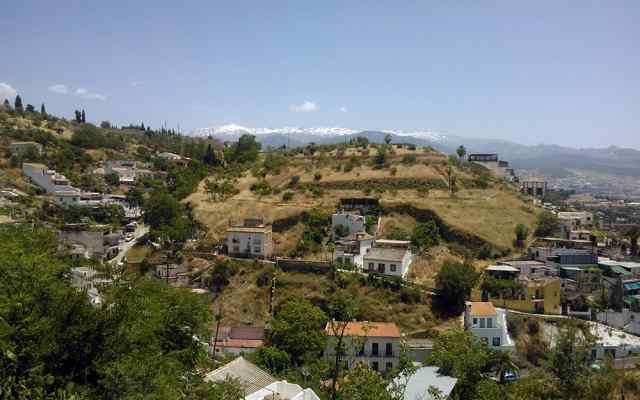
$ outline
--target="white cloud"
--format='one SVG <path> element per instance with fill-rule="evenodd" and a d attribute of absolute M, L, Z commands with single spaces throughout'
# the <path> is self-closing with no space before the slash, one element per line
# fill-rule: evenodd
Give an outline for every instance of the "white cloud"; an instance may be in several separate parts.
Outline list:
<path fill-rule="evenodd" d="M 301 104 L 296 105 L 292 105 L 289 107 L 290 111 L 295 112 L 313 112 L 318 110 L 318 108 L 316 104 L 310 101 L 306 101 Z"/>
<path fill-rule="evenodd" d="M 84 88 L 79 88 L 75 90 L 75 94 L 86 99 L 95 100 L 99 100 L 103 101 L 107 99 L 106 98 L 103 94 L 95 93 L 91 92 Z"/>
<path fill-rule="evenodd" d="M 0 102 L 3 102 L 5 98 L 6 99 L 12 100 L 17 95 L 17 91 L 12 86 L 7 83 L 3 82 L 0 82 Z"/>
<path fill-rule="evenodd" d="M 62 84 L 55 84 L 53 85 L 48 87 L 49 90 L 56 93 L 61 94 L 67 94 L 69 93 L 69 89 L 66 85 Z"/>
<path fill-rule="evenodd" d="M 343 113 L 347 113 L 348 111 L 347 107 L 343 106 L 339 108 L 339 111 Z"/>

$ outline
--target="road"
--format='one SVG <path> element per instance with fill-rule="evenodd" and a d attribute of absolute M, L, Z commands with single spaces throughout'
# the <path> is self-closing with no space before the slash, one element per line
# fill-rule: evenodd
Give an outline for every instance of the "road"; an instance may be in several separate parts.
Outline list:
<path fill-rule="evenodd" d="M 119 245 L 119 252 L 117 256 L 113 258 L 110 262 L 114 265 L 118 265 L 124 258 L 127 252 L 136 244 L 137 240 L 149 232 L 149 227 L 143 224 L 139 224 L 136 229 L 133 233 L 134 239 L 130 241 L 125 241 Z"/>

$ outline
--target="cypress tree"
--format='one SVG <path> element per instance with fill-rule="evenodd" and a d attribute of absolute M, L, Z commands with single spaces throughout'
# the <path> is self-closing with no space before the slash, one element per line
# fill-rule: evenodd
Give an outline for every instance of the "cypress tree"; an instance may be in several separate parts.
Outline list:
<path fill-rule="evenodd" d="M 144 132 L 145 128 L 144 122 L 141 122 L 141 130 L 143 130 Z"/>
<path fill-rule="evenodd" d="M 41 108 L 41 113 L 44 117 L 45 116 L 47 115 L 45 107 L 45 105 L 46 104 L 42 103 Z"/>
<path fill-rule="evenodd" d="M 15 111 L 18 112 L 24 112 L 22 100 L 20 96 L 21 95 L 17 95 L 15 99 L 14 106 Z"/>
<path fill-rule="evenodd" d="M 5 99 L 3 105 L 4 103 L 4 108 L 7 110 L 11 110 L 11 106 L 10 103 L 8 99 Z"/>
<path fill-rule="evenodd" d="M 85 111 L 83 108 L 81 115 L 81 121 L 82 123 L 86 123 L 85 112 Z"/>
<path fill-rule="evenodd" d="M 81 120 L 81 114 L 79 110 L 75 110 L 74 112 L 75 114 L 75 121 L 79 123 L 83 122 Z"/>

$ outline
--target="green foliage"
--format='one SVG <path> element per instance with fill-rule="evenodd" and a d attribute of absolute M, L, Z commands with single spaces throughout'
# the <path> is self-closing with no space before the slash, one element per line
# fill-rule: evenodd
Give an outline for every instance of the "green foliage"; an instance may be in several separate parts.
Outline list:
<path fill-rule="evenodd" d="M 236 274 L 236 269 L 230 262 L 223 260 L 217 260 L 214 266 L 213 266 L 206 271 L 203 277 L 203 283 L 211 290 L 215 292 L 219 292 L 230 283 L 230 278 Z"/>
<path fill-rule="evenodd" d="M 374 158 L 373 161 L 373 167 L 377 169 L 385 167 L 387 163 L 388 157 L 388 146 L 384 145 L 381 145 L 377 147 L 377 153 Z"/>
<path fill-rule="evenodd" d="M 208 168 L 203 164 L 197 161 L 192 160 L 188 167 L 178 167 L 172 168 L 169 172 L 168 180 L 170 183 L 169 189 L 177 199 L 181 200 L 185 198 L 196 191 L 199 184 L 208 174 L 209 172 Z"/>
<path fill-rule="evenodd" d="M 90 124 L 83 124 L 78 130 L 73 133 L 71 140 L 71 144 L 86 149 L 101 149 L 105 148 L 109 149 L 122 150 L 126 149 L 126 143 L 123 138 L 102 130 Z"/>
<path fill-rule="evenodd" d="M 230 161 L 240 164 L 244 163 L 253 162 L 257 160 L 261 145 L 256 140 L 255 136 L 246 134 L 240 137 L 237 143 L 236 143 L 230 148 L 226 158 Z"/>
<path fill-rule="evenodd" d="M 59 249 L 55 233 L 35 227 L 0 227 L 0 250 L 3 256 L 0 262 L 0 272 L 6 279 L 0 280 L 0 397 L 8 399 L 138 399 L 143 398 L 172 399 L 188 393 L 191 399 L 206 399 L 205 393 L 212 393 L 218 386 L 205 383 L 195 375 L 196 368 L 202 364 L 206 355 L 201 345 L 192 337 L 206 334 L 209 312 L 204 298 L 187 291 L 173 289 L 156 280 L 141 278 L 101 287 L 106 307 L 93 307 L 87 300 L 86 293 L 70 287 L 68 271 L 71 263 Z"/>
<path fill-rule="evenodd" d="M 515 240 L 514 242 L 515 246 L 520 248 L 524 247 L 524 245 L 527 239 L 529 232 L 529 230 L 527 226 L 523 224 L 518 224 L 515 229 Z"/>
<path fill-rule="evenodd" d="M 462 159 L 463 159 L 467 152 L 465 147 L 462 145 L 460 145 L 456 150 L 456 152 L 459 158 Z"/>
<path fill-rule="evenodd" d="M 259 180 L 258 182 L 254 183 L 250 186 L 250 190 L 259 196 L 266 196 L 271 194 L 273 190 L 272 188 L 266 180 Z"/>
<path fill-rule="evenodd" d="M 403 287 L 400 291 L 400 298 L 403 303 L 410 304 L 417 304 L 421 302 L 421 292 L 418 288 L 412 287 Z"/>
<path fill-rule="evenodd" d="M 350 232 L 347 226 L 341 224 L 337 224 L 334 228 L 334 232 L 337 237 L 342 238 L 348 236 Z"/>
<path fill-rule="evenodd" d="M 402 157 L 401 161 L 403 164 L 408 165 L 412 165 L 416 163 L 417 161 L 417 156 L 414 154 L 406 154 Z"/>
<path fill-rule="evenodd" d="M 284 167 L 286 168 L 288 161 L 287 157 L 281 152 L 277 151 L 273 151 L 266 154 L 263 164 L 264 171 L 272 175 L 279 175 Z"/>
<path fill-rule="evenodd" d="M 319 210 L 314 208 L 302 214 L 302 221 L 305 226 L 302 239 L 298 243 L 295 253 L 301 255 L 310 251 L 315 252 L 319 249 L 327 233 L 327 229 L 330 223 L 330 220 L 328 215 Z"/>
<path fill-rule="evenodd" d="M 534 233 L 538 237 L 547 237 L 553 235 L 553 233 L 557 231 L 559 227 L 559 221 L 556 215 L 549 211 L 545 210 L 537 216 L 536 223 L 535 222 L 536 227 Z"/>
<path fill-rule="evenodd" d="M 306 356 L 315 357 L 324 349 L 325 341 L 325 335 L 324 328 L 327 321 L 327 317 L 323 311 L 306 300 L 293 300 L 284 304 L 278 312 L 273 320 L 270 336 L 270 343 L 289 354 L 293 363 L 298 366 Z"/>
<path fill-rule="evenodd" d="M 359 400 L 394 400 L 387 389 L 388 383 L 378 372 L 374 371 L 365 364 L 359 363 L 354 366 L 340 383 L 339 388 L 339 393 L 340 399 Z"/>
<path fill-rule="evenodd" d="M 426 360 L 429 364 L 438 366 L 441 374 L 453 376 L 458 379 L 455 391 L 458 399 L 474 399 L 478 388 L 478 384 L 483 381 L 482 372 L 486 370 L 489 362 L 489 355 L 486 346 L 479 341 L 469 332 L 458 330 L 452 330 L 441 334 L 435 339 L 431 356 Z"/>
<path fill-rule="evenodd" d="M 208 179 L 205 180 L 205 190 L 209 196 L 210 200 L 215 201 L 224 201 L 234 195 L 239 193 L 239 190 L 235 186 L 235 184 L 232 180 L 225 177 L 225 179 L 218 181 L 212 181 Z"/>
<path fill-rule="evenodd" d="M 118 186 L 120 182 L 120 178 L 118 174 L 114 172 L 113 173 L 107 174 L 104 177 L 105 182 L 110 185 L 113 186 Z"/>
<path fill-rule="evenodd" d="M 439 228 L 434 220 L 430 220 L 430 221 L 418 223 L 415 228 L 411 236 L 411 242 L 413 247 L 420 253 L 424 253 L 430 248 L 437 245 L 440 239 Z"/>
<path fill-rule="evenodd" d="M 273 374 L 280 375 L 286 372 L 289 368 L 291 364 L 291 360 L 288 353 L 275 347 L 269 346 L 264 346 L 257 349 L 256 352 L 251 355 L 251 359 L 259 366 L 266 369 Z"/>
<path fill-rule="evenodd" d="M 294 192 L 290 191 L 287 191 L 283 193 L 282 198 L 283 201 L 287 202 L 292 200 L 294 196 Z"/>
<path fill-rule="evenodd" d="M 194 226 L 190 215 L 187 211 L 186 207 L 170 194 L 165 191 L 156 191 L 145 201 L 144 208 L 145 213 L 144 218 L 146 223 L 150 226 L 152 236 L 165 240 L 183 242 L 192 236 Z"/>
<path fill-rule="evenodd" d="M 471 265 L 448 261 L 445 261 L 436 277 L 436 287 L 438 291 L 437 304 L 442 310 L 454 314 L 459 314 L 464 310 L 465 300 L 469 297 L 471 290 L 475 285 L 478 279 L 479 275 Z"/>

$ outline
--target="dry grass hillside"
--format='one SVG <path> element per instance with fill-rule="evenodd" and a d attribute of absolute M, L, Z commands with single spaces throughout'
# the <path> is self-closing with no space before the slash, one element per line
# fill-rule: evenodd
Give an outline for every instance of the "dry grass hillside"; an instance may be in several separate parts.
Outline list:
<path fill-rule="evenodd" d="M 340 198 L 370 196 L 379 198 L 384 209 L 382 233 L 390 223 L 410 229 L 425 211 L 434 213 L 446 226 L 459 233 L 477 237 L 500 252 L 511 248 L 516 224 L 532 225 L 536 211 L 513 187 L 494 178 L 482 189 L 477 186 L 478 177 L 470 167 L 460 166 L 454 168 L 459 190 L 453 197 L 447 191 L 447 157 L 430 149 L 394 149 L 394 153 L 389 157 L 385 168 L 375 169 L 371 164 L 376 151 L 370 147 L 367 151 L 350 147 L 345 154 L 338 154 L 336 150 L 325 153 L 317 153 L 312 157 L 300 154 L 289 158 L 278 174 L 267 174 L 265 179 L 272 193 L 260 195 L 250 188 L 262 180 L 247 172 L 235 183 L 240 192 L 223 202 L 211 202 L 202 181 L 197 192 L 185 199 L 194 207 L 196 218 L 208 228 L 207 241 L 213 243 L 222 241 L 229 221 L 239 221 L 245 217 L 262 217 L 268 222 L 295 218 L 304 211 L 314 208 L 329 212 L 334 211 Z M 286 254 L 298 241 L 302 232 L 300 224 L 293 223 L 288 230 L 274 232 L 276 254 Z M 293 197 L 284 201 L 282 195 L 290 191 Z M 291 185 L 294 176 L 299 176 L 299 183 Z M 415 155 L 415 160 L 407 160 L 407 154 Z"/>

